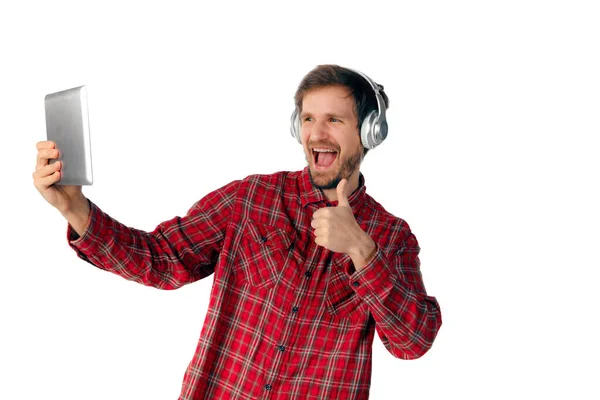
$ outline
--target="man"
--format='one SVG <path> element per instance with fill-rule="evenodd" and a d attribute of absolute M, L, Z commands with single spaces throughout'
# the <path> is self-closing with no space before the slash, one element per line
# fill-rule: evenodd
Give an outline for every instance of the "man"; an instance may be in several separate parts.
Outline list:
<path fill-rule="evenodd" d="M 131 280 L 163 289 L 174 289 L 215 273 L 210 303 L 196 352 L 185 374 L 180 399 L 367 399 L 369 394 L 372 346 L 375 330 L 390 353 L 401 359 L 414 359 L 424 354 L 431 346 L 442 322 L 437 299 L 427 296 L 420 273 L 417 241 L 406 222 L 389 214 L 365 192 L 364 179 L 359 170 L 364 154 L 383 140 L 388 130 L 384 114 L 389 102 L 382 88 L 360 72 L 333 65 L 316 66 L 301 82 L 295 96 L 296 109 L 292 117 L 292 133 L 303 145 L 308 165 L 303 171 L 248 176 L 214 191 L 196 203 L 185 216 L 165 221 L 150 233 L 128 228 L 107 215 L 82 195 L 81 187 L 55 185 L 60 179 L 60 163 L 47 163 L 59 154 L 53 142 L 38 142 L 37 168 L 33 175 L 36 188 L 67 220 L 69 245 L 87 262 Z"/>

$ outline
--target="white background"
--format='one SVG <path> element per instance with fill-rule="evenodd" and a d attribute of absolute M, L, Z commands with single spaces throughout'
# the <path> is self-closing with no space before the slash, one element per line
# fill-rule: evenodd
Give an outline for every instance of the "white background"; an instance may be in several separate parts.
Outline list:
<path fill-rule="evenodd" d="M 164 220 L 184 214 L 194 202 L 217 187 L 251 174 L 304 168 L 303 150 L 288 134 L 294 91 L 301 78 L 317 64 L 334 63 L 361 70 L 383 85 L 391 101 L 388 118 L 391 130 L 386 142 L 368 155 L 362 167 L 369 193 L 394 214 L 407 220 L 421 243 L 422 270 L 428 293 L 439 298 L 444 322 L 433 348 L 421 360 L 401 361 L 388 354 L 379 341 L 375 342 L 371 399 L 463 399 L 598 398 L 599 349 L 598 292 L 600 198 L 598 191 L 600 114 L 600 13 L 594 1 L 431 1 L 398 3 L 370 1 L 304 1 L 291 2 L 124 2 L 22 2 L 0 7 L 0 123 L 2 162 L 0 285 L 0 399 L 176 399 L 207 309 L 212 277 L 170 293 L 145 287 L 97 269 L 78 259 L 65 242 L 66 222 L 37 192 L 32 183 L 37 141 L 45 139 L 44 95 L 79 85 L 88 85 L 95 183 L 83 192 L 113 217 L 130 226 L 150 230 Z"/>

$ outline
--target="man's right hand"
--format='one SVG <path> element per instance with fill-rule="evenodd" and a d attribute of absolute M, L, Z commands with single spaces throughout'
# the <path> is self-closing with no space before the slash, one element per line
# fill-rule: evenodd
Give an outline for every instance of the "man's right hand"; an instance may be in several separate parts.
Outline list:
<path fill-rule="evenodd" d="M 37 143 L 37 159 L 35 172 L 33 173 L 34 185 L 47 202 L 59 210 L 79 235 L 82 235 L 86 227 L 89 211 L 89 204 L 87 199 L 83 195 L 81 186 L 77 186 L 55 185 L 60 181 L 62 162 L 58 161 L 50 164 L 49 160 L 59 158 L 59 152 L 54 142 L 50 141 L 42 141 Z"/>

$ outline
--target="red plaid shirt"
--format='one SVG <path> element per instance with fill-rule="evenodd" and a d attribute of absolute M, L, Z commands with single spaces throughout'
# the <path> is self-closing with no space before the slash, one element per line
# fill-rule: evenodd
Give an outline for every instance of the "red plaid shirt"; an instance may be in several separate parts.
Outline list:
<path fill-rule="evenodd" d="M 366 193 L 362 174 L 360 186 L 348 199 L 358 223 L 377 244 L 376 254 L 362 270 L 356 272 L 348 255 L 332 252 L 315 244 L 310 224 L 313 213 L 321 207 L 332 206 L 320 191 L 313 187 L 305 171 L 250 176 L 243 180 L 233 182 L 211 193 L 196 203 L 184 218 L 177 217 L 161 224 L 151 233 L 128 228 L 110 217 L 92 203 L 89 226 L 81 239 L 69 226 L 68 239 L 79 256 L 94 265 L 140 283 L 163 289 L 175 289 L 215 273 L 209 307 L 195 354 L 185 373 L 180 399 L 367 399 L 370 387 L 372 344 L 376 330 L 387 350 L 398 358 L 411 359 L 421 356 L 430 348 L 441 324 L 440 308 L 434 297 L 427 296 L 420 273 L 417 240 L 405 222 L 388 213 Z"/>

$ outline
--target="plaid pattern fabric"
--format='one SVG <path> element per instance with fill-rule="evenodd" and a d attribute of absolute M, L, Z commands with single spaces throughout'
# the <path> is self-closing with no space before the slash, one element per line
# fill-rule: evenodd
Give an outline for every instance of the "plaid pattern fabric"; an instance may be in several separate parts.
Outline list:
<path fill-rule="evenodd" d="M 126 227 L 104 213 L 92 202 L 89 227 L 81 238 L 69 227 L 67 234 L 71 245 L 80 257 L 98 267 L 143 284 L 163 289 L 174 289 L 215 273 L 209 307 L 195 354 L 185 372 L 180 399 L 368 399 L 370 383 L 372 344 L 376 331 L 390 353 L 401 359 L 413 359 L 421 356 L 430 348 L 441 325 L 440 308 L 435 298 L 427 296 L 420 273 L 417 241 L 406 223 L 388 213 L 366 193 L 362 174 L 359 187 L 348 199 L 358 223 L 377 244 L 376 254 L 362 270 L 356 272 L 348 255 L 332 252 L 315 244 L 310 224 L 313 213 L 321 207 L 334 206 L 310 182 L 307 170 L 252 176 L 231 183 L 209 194 L 195 204 L 184 217 L 177 217 L 163 223 L 150 233 Z"/>

